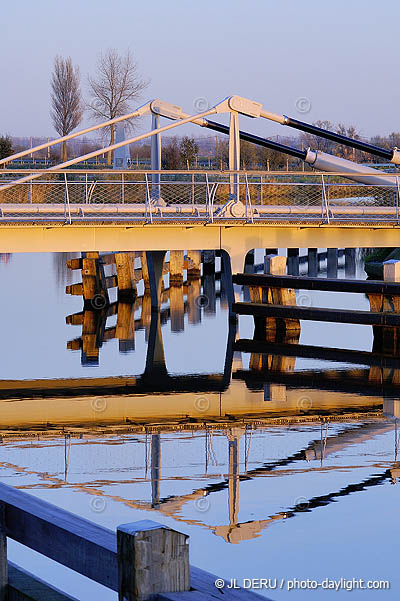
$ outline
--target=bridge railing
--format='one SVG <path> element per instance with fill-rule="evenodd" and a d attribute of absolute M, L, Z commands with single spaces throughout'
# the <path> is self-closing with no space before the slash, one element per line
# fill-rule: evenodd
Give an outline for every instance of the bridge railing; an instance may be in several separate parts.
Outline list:
<path fill-rule="evenodd" d="M 183 220 L 209 222 L 232 219 L 246 222 L 269 221 L 315 221 L 329 223 L 333 221 L 399 221 L 399 176 L 382 173 L 382 184 L 372 185 L 348 181 L 343 174 L 325 174 L 312 172 L 208 171 L 177 171 L 101 170 L 33 171 L 8 169 L 0 172 L 0 221 L 15 220 L 60 221 L 69 223 L 85 220 L 129 220 L 151 222 L 155 220 Z M 245 208 L 243 216 L 238 218 L 219 210 L 232 199 L 241 201 Z M 41 174 L 39 178 L 18 183 L 18 179 L 31 173 Z M 233 196 L 232 176 L 236 176 Z"/>

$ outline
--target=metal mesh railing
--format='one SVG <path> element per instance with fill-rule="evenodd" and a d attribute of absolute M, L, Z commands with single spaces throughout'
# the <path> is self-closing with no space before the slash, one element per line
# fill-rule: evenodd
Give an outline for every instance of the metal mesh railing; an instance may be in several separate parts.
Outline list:
<path fill-rule="evenodd" d="M 308 222 L 399 222 L 399 176 L 382 173 L 383 184 L 369 185 L 350 181 L 340 174 L 324 174 L 309 172 L 238 172 L 196 171 L 175 172 L 135 171 L 88 171 L 76 170 L 45 172 L 34 172 L 5 170 L 0 173 L 0 221 L 60 221 L 67 222 L 95 220 L 132 221 L 177 220 L 210 222 L 221 220 L 255 222 L 281 221 Z M 230 212 L 230 206 L 236 202 L 243 203 L 243 212 Z M 20 182 L 30 174 L 32 180 Z"/>

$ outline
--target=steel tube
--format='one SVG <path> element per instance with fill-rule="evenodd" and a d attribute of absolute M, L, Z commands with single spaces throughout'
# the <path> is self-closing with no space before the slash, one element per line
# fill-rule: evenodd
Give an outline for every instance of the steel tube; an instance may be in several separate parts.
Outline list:
<path fill-rule="evenodd" d="M 36 152 L 66 141 L 70 140 L 74 138 L 111 125 L 116 123 L 142 115 L 150 111 L 150 102 L 147 102 L 133 112 L 90 127 L 67 135 L 37 146 L 20 152 L 0 160 L 0 165 Z"/>
<path fill-rule="evenodd" d="M 394 155 L 393 150 L 389 150 L 358 140 L 327 130 L 318 127 L 286 116 L 284 116 L 284 125 L 286 125 L 300 130 L 309 133 L 319 136 L 350 147 L 378 156 L 387 160 L 391 161 Z"/>

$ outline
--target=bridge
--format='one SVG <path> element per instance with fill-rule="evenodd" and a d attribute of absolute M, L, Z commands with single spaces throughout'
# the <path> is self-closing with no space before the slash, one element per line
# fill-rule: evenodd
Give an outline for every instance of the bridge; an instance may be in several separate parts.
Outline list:
<path fill-rule="evenodd" d="M 312 149 L 300 150 L 239 130 L 239 115 L 268 120 L 334 140 L 338 143 L 362 150 L 396 165 L 400 164 L 400 151 L 381 148 L 265 110 L 260 103 L 237 96 L 231 96 L 202 113 L 188 116 L 180 107 L 158 99 L 150 101 L 131 113 L 15 154 L 0 161 L 0 166 L 40 150 L 104 127 L 117 127 L 117 135 L 115 144 L 43 170 L 2 170 L 0 178 L 0 252 L 106 251 L 220 249 L 230 257 L 232 272 L 242 271 L 245 254 L 254 248 L 277 247 L 397 247 L 398 241 L 400 187 L 397 172 L 387 173 Z M 229 171 L 166 171 L 161 169 L 161 133 L 189 123 L 229 135 Z M 240 159 L 240 139 L 294 156 L 316 170 L 294 172 L 242 171 Z M 151 171 L 126 169 L 129 144 L 147 138 L 151 139 Z M 152 115 L 152 130 L 126 140 L 123 121 L 143 115 Z M 109 151 L 114 151 L 114 169 L 97 171 L 71 168 Z M 229 126 L 209 120 L 209 115 L 228 114 Z M 161 116 L 174 122 L 160 127 Z"/>

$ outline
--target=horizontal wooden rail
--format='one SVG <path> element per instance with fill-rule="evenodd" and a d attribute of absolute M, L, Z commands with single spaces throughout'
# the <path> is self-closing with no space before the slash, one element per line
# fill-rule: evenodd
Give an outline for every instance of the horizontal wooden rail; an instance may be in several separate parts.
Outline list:
<path fill-rule="evenodd" d="M 311 290 L 341 292 L 364 293 L 394 295 L 400 295 L 400 283 L 388 282 L 373 280 L 343 280 L 339 279 L 280 275 L 248 274 L 237 274 L 233 276 L 233 283 L 243 285 L 260 287 L 291 288 L 303 290 Z"/>
<path fill-rule="evenodd" d="M 233 313 L 244 315 L 250 315 L 257 317 L 288 319 L 312 320 L 316 321 L 365 325 L 389 326 L 396 327 L 400 326 L 400 314 L 384 312 L 378 313 L 344 309 L 331 309 L 321 308 L 299 307 L 291 305 L 260 304 L 256 303 L 239 302 L 233 304 L 232 309 Z"/>
<path fill-rule="evenodd" d="M 385 354 L 363 351 L 307 345 L 271 342 L 246 339 L 240 339 L 234 343 L 234 350 L 241 352 L 273 355 L 280 356 L 309 358 L 322 360 L 380 367 L 384 368 L 389 367 L 400 369 L 400 357 Z"/>
<path fill-rule="evenodd" d="M 98 583 L 118 592 L 121 598 L 131 601 L 157 598 L 166 601 L 206 601 L 221 600 L 221 591 L 215 587 L 216 576 L 188 564 L 188 537 L 162 525 L 148 520 L 119 526 L 116 533 L 26 493 L 0 483 L 0 538 L 3 533 L 8 537 Z M 52 601 L 74 601 L 73 597 L 63 593 L 18 567 L 10 563 L 8 576 L 6 571 L 0 569 L 0 594 L 6 578 L 11 600 Z M 224 599 L 228 601 L 267 600 L 264 596 L 242 589 L 223 589 Z M 3 553 L 0 557 L 0 568 L 7 564 L 7 556 Z"/>
<path fill-rule="evenodd" d="M 4 484 L 0 484 L 0 500 L 4 505 L 5 534 L 10 538 L 113 590 L 118 591 L 117 562 L 117 545 L 115 533 L 90 521 L 13 488 Z"/>

